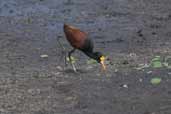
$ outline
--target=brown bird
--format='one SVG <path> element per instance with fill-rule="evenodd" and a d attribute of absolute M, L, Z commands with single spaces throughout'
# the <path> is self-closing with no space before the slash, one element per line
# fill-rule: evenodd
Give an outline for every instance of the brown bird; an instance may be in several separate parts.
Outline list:
<path fill-rule="evenodd" d="M 102 65 L 103 70 L 107 69 L 106 68 L 105 63 L 104 65 L 105 57 L 101 52 L 95 52 L 93 51 L 94 45 L 91 39 L 89 38 L 88 37 L 87 33 L 86 33 L 75 27 L 65 24 L 64 25 L 64 32 L 66 37 L 68 41 L 71 45 L 73 48 L 68 54 L 69 61 L 70 61 L 75 72 L 76 70 L 76 69 L 73 63 L 72 62 L 71 58 L 71 54 L 77 49 L 83 52 L 84 53 L 89 57 L 95 60 Z"/>

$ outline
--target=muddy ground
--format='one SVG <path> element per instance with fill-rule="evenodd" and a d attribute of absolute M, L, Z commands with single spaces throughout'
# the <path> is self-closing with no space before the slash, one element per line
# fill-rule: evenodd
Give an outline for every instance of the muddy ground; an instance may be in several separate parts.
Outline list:
<path fill-rule="evenodd" d="M 0 3 L 0 113 L 3 114 L 171 114 L 171 70 L 163 64 L 171 54 L 171 0 L 67 0 L 1 0 Z M 73 55 L 77 60 L 75 63 L 78 69 L 77 73 L 73 72 L 69 64 L 65 68 L 64 61 L 63 50 L 58 41 L 65 47 L 65 51 L 69 51 L 71 48 L 65 38 L 63 31 L 63 23 L 68 23 L 78 27 L 87 32 L 94 41 L 95 45 L 95 50 L 101 51 L 110 58 L 112 64 L 108 64 L 106 73 L 102 72 L 98 64 L 88 64 L 89 58 L 82 53 L 78 51 Z M 150 66 L 151 60 L 156 56 L 161 56 L 162 67 L 158 68 L 154 68 Z M 153 84 L 149 81 L 156 77 L 162 78 L 161 82 L 157 84 Z M 48 57 L 41 57 L 41 55 L 48 55 Z M 141 67 L 145 64 L 145 69 Z"/>

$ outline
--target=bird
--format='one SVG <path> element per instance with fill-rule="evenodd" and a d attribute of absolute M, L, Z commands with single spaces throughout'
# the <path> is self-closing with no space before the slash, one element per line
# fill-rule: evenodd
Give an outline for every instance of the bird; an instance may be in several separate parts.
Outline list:
<path fill-rule="evenodd" d="M 73 48 L 72 50 L 68 52 L 68 57 L 70 62 L 72 66 L 74 71 L 76 72 L 77 71 L 73 63 L 72 62 L 71 57 L 72 53 L 74 53 L 76 49 L 81 51 L 86 55 L 91 58 L 95 60 L 99 63 L 101 64 L 103 70 L 106 70 L 105 59 L 106 59 L 104 55 L 100 52 L 98 52 L 94 51 L 94 44 L 92 40 L 92 39 L 89 38 L 87 33 L 85 32 L 84 32 L 78 28 L 67 24 L 65 22 L 63 26 L 65 36 L 68 41 Z"/>

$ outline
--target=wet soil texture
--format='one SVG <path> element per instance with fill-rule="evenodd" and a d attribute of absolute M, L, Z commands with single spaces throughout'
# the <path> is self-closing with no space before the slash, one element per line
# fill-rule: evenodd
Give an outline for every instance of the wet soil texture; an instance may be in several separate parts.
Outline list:
<path fill-rule="evenodd" d="M 171 68 L 170 70 L 171 60 L 171 0 L 0 0 L 0 113 L 3 114 L 171 114 Z M 103 52 L 111 60 L 107 64 L 107 72 L 101 71 L 100 65 L 93 62 L 81 52 L 77 51 L 73 55 L 78 72 L 74 73 L 69 63 L 65 67 L 64 58 L 65 53 L 72 49 L 72 48 L 66 40 L 63 31 L 63 23 L 67 23 L 78 27 L 87 32 L 94 41 L 95 45 L 95 50 Z M 155 59 L 157 63 L 153 61 Z"/>

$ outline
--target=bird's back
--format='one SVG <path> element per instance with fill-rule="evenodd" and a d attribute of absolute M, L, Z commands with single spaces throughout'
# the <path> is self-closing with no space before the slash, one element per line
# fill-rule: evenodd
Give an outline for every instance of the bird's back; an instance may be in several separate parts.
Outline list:
<path fill-rule="evenodd" d="M 69 25 L 65 24 L 64 25 L 64 31 L 67 39 L 72 46 L 77 49 L 81 49 L 84 45 L 84 41 L 85 42 L 87 38 L 87 34 L 84 32 L 79 30 L 79 29 Z"/>

